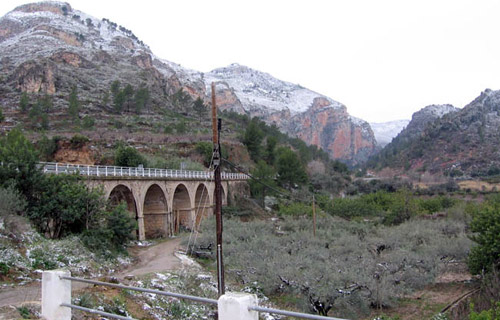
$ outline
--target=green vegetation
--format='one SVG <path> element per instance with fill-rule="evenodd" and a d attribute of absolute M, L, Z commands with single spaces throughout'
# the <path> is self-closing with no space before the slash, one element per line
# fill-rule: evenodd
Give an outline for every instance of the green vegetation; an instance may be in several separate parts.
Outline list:
<path fill-rule="evenodd" d="M 119 146 L 115 153 L 115 166 L 132 167 L 137 167 L 140 165 L 147 166 L 147 160 L 142 156 L 138 150 L 132 147 Z"/>
<path fill-rule="evenodd" d="M 20 109 L 22 113 L 26 113 L 29 109 L 29 107 L 30 103 L 28 94 L 25 92 L 23 92 L 20 97 L 19 106 Z"/>
<path fill-rule="evenodd" d="M 3 110 L 0 106 L 0 122 L 3 122 L 5 119 L 5 117 L 3 113 Z"/>
<path fill-rule="evenodd" d="M 273 298 L 287 295 L 296 297 L 293 301 L 296 308 L 309 312 L 346 318 L 359 318 L 367 315 L 371 308 L 387 308 L 398 304 L 397 297 L 422 288 L 433 281 L 438 272 L 442 256 L 449 256 L 458 261 L 465 261 L 471 243 L 466 234 L 466 224 L 458 219 L 435 220 L 412 220 L 396 226 L 383 226 L 367 223 L 351 222 L 326 215 L 318 216 L 316 238 L 312 234 L 312 220 L 308 215 L 311 208 L 298 204 L 281 209 L 281 219 L 273 223 L 269 221 L 254 221 L 242 223 L 238 217 L 224 219 L 224 249 L 227 277 L 238 283 L 248 291 Z M 214 259 L 215 236 L 213 231 L 215 220 L 204 221 L 194 252 L 207 252 Z"/>
<path fill-rule="evenodd" d="M 500 302 L 496 302 L 495 306 L 490 309 L 481 311 L 482 312 L 475 312 L 474 309 L 474 305 L 470 305 L 472 310 L 469 316 L 469 320 L 500 320 Z"/>
<path fill-rule="evenodd" d="M 71 147 L 74 149 L 77 149 L 82 147 L 87 143 L 90 141 L 88 137 L 78 134 L 75 134 L 70 140 Z"/>
<path fill-rule="evenodd" d="M 469 258 L 469 265 L 470 271 L 474 274 L 478 274 L 487 271 L 492 271 L 492 268 L 498 268 L 500 265 L 500 224 L 497 222 L 500 221 L 500 195 L 496 194 L 488 199 L 483 205 L 471 209 L 472 213 L 471 230 L 475 234 L 470 238 L 478 244 L 472 248 Z"/>
<path fill-rule="evenodd" d="M 69 105 L 68 108 L 68 114 L 74 123 L 76 123 L 79 119 L 80 103 L 78 99 L 77 88 L 78 87 L 74 86 L 73 87 L 69 95 L 68 100 Z"/>
<path fill-rule="evenodd" d="M 336 198 L 331 200 L 326 196 L 318 196 L 318 203 L 323 210 L 332 215 L 351 219 L 363 217 L 380 218 L 382 222 L 389 225 L 401 223 L 417 215 L 421 215 L 438 213 L 450 208 L 456 203 L 452 198 L 442 196 L 435 198 L 429 198 L 419 197 L 415 195 L 407 189 L 402 189 L 396 192 L 378 191 L 374 193 L 365 194 L 358 197 L 346 198 Z"/>
<path fill-rule="evenodd" d="M 200 124 L 202 121 L 203 116 L 207 113 L 208 110 L 206 105 L 204 104 L 203 100 L 199 97 L 194 101 L 193 106 L 193 108 L 199 119 Z"/>
<path fill-rule="evenodd" d="M 28 218 L 38 231 L 52 239 L 58 239 L 77 234 L 93 249 L 99 249 L 95 244 L 91 246 L 89 242 L 89 233 L 93 233 L 93 241 L 99 240 L 100 252 L 112 253 L 120 251 L 131 236 L 131 232 L 136 228 L 123 205 L 109 209 L 100 189 L 90 189 L 80 182 L 80 176 L 64 175 L 43 175 L 37 165 L 38 161 L 38 153 L 34 147 L 19 130 L 13 130 L 0 140 L 0 194 L 2 201 L 0 208 L 0 215 L 5 216 L 23 215 Z M 52 150 L 55 139 L 51 140 L 42 139 L 48 154 Z M 80 143 L 87 138 L 75 135 L 73 143 Z M 51 267 L 56 265 L 42 263 L 44 267 Z"/>

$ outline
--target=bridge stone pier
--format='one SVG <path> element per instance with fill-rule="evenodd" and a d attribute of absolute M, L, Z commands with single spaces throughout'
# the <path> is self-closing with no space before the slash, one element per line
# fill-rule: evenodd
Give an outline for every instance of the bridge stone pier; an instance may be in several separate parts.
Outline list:
<path fill-rule="evenodd" d="M 102 188 L 105 196 L 111 203 L 117 205 L 122 202 L 126 203 L 127 208 L 131 215 L 137 222 L 137 238 L 141 240 L 171 236 L 179 232 L 180 228 L 193 229 L 197 228 L 203 218 L 213 214 L 215 201 L 215 185 L 212 172 L 116 167 L 108 167 L 46 163 L 41 163 L 44 172 L 53 174 L 68 173 L 76 173 L 88 177 L 83 181 L 91 188 Z M 222 173 L 222 199 L 223 205 L 227 205 L 227 196 L 231 187 L 246 182 L 247 178 L 245 175 L 232 173 Z"/>

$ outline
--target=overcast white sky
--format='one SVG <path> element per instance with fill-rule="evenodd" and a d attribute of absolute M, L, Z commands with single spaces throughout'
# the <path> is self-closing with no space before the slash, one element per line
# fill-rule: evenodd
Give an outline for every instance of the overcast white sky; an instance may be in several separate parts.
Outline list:
<path fill-rule="evenodd" d="M 461 108 L 487 88 L 500 89 L 500 1 L 474 0 L 413 0 L 357 0 L 305 0 L 301 1 L 261 0 L 236 1 L 208 0 L 147 1 L 74 0 L 70 3 L 74 9 L 83 11 L 97 18 L 107 18 L 131 30 L 150 47 L 157 56 L 180 64 L 186 67 L 204 72 L 236 62 L 270 74 L 282 80 L 300 84 L 345 104 L 350 114 L 371 122 L 380 122 L 399 119 L 410 119 L 412 113 L 429 104 L 449 103 Z M 0 2 L 0 16 L 18 6 L 31 1 L 8 0 Z"/>

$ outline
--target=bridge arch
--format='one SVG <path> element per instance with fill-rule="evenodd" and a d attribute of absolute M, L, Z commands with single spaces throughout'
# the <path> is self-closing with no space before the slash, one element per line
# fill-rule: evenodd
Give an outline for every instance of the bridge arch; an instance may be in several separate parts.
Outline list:
<path fill-rule="evenodd" d="M 127 209 L 130 213 L 130 216 L 136 220 L 137 223 L 140 218 L 141 212 L 138 206 L 138 202 L 131 188 L 123 184 L 119 184 L 110 189 L 108 197 L 109 200 L 112 205 L 117 205 L 122 202 L 126 202 Z M 140 239 L 140 234 L 139 229 L 136 229 L 134 233 L 135 237 Z"/>
<path fill-rule="evenodd" d="M 174 216 L 175 232 L 178 232 L 180 225 L 191 229 L 193 225 L 194 219 L 193 210 L 194 204 L 193 197 L 191 196 L 189 188 L 183 183 L 178 183 L 173 190 L 172 199 L 172 209 Z"/>
<path fill-rule="evenodd" d="M 209 187 L 203 183 L 199 183 L 196 189 L 195 196 L 195 204 L 194 208 L 195 210 L 196 228 L 198 228 L 202 219 L 207 217 L 208 215 L 213 213 L 212 206 L 213 201 L 213 197 L 211 197 L 211 193 L 209 191 Z"/>
<path fill-rule="evenodd" d="M 146 186 L 144 193 L 143 205 L 144 227 L 144 232 L 147 239 L 163 237 L 170 235 L 170 223 L 167 199 L 167 192 L 156 183 L 151 183 Z"/>

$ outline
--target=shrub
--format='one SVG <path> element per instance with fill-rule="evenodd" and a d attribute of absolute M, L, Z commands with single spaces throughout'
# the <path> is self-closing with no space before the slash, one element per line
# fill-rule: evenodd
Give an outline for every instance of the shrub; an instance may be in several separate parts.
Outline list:
<path fill-rule="evenodd" d="M 493 307 L 490 309 L 481 311 L 480 313 L 473 311 L 471 311 L 471 312 L 469 316 L 469 320 L 500 320 L 500 302 L 497 302 L 495 307 Z M 474 305 L 471 305 L 471 310 L 475 309 L 474 308 Z"/>
<path fill-rule="evenodd" d="M 147 163 L 146 159 L 142 156 L 138 150 L 132 147 L 119 146 L 115 153 L 115 166 L 133 167 L 137 167 L 141 164 L 146 167 Z"/>
<path fill-rule="evenodd" d="M 26 202 L 22 195 L 12 186 L 8 186 L 10 187 L 4 188 L 0 187 L 0 217 L 4 217 L 4 216 L 16 214 L 23 214 L 26 207 Z"/>
<path fill-rule="evenodd" d="M 71 147 L 74 149 L 77 149 L 82 147 L 87 143 L 90 141 L 88 137 L 78 134 L 75 134 L 70 140 Z"/>
<path fill-rule="evenodd" d="M 203 156 L 204 166 L 208 167 L 211 165 L 213 153 L 213 144 L 208 142 L 198 142 L 195 147 L 196 151 L 201 155 Z"/>
<path fill-rule="evenodd" d="M 91 116 L 84 116 L 82 122 L 82 127 L 86 129 L 90 129 L 94 127 L 95 123 L 95 118 Z"/>
<path fill-rule="evenodd" d="M 312 216 L 312 205 L 308 205 L 304 203 L 300 202 L 294 202 L 288 205 L 282 204 L 279 207 L 279 213 L 280 215 L 291 216 L 302 216 L 306 215 L 308 216 Z"/>
<path fill-rule="evenodd" d="M 470 253 L 468 262 L 471 273 L 476 274 L 480 273 L 483 271 L 491 271 L 492 266 L 498 266 L 500 262 L 500 224 L 497 222 L 500 221 L 500 195 L 497 194 L 489 199 L 485 204 L 473 212 L 470 228 L 474 235 L 470 238 L 478 244 L 473 247 Z"/>
<path fill-rule="evenodd" d="M 82 241 L 90 250 L 101 253 L 101 254 L 109 252 L 113 253 L 117 252 L 121 253 L 125 252 L 123 247 L 131 240 L 135 237 L 132 233 L 137 228 L 134 220 L 130 216 L 125 203 L 121 203 L 104 214 L 103 220 L 100 225 L 94 228 L 85 230 L 81 236 Z"/>

